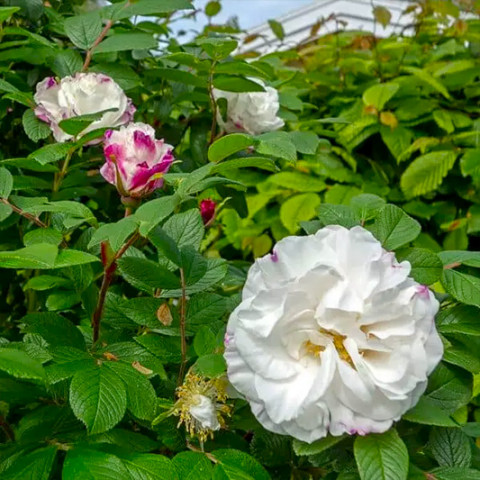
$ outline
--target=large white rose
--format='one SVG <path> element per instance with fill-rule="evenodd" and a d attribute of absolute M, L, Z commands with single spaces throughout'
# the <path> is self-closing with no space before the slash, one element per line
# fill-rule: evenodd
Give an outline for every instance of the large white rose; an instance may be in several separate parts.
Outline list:
<path fill-rule="evenodd" d="M 53 77 L 47 77 L 37 85 L 34 99 L 37 105 L 35 113 L 39 119 L 49 124 L 55 138 L 59 142 L 64 142 L 69 140 L 73 137 L 66 133 L 59 127 L 59 123 L 63 120 L 77 116 L 96 113 L 111 109 L 116 110 L 104 113 L 100 119 L 92 123 L 83 131 L 82 135 L 95 129 L 102 128 L 112 128 L 127 124 L 132 120 L 135 108 L 130 100 L 116 82 L 104 74 L 90 73 L 78 73 L 74 76 L 67 76 L 58 81 Z"/>
<path fill-rule="evenodd" d="M 250 403 L 253 413 L 266 429 L 310 442 L 331 434 L 337 436 L 344 433 L 365 435 L 370 432 L 384 432 L 417 402 L 426 387 L 427 377 L 442 358 L 443 348 L 433 320 L 440 306 L 431 291 L 408 276 L 410 272 L 410 262 L 398 263 L 393 253 L 385 251 L 371 233 L 361 227 L 355 227 L 349 230 L 339 226 L 329 226 L 310 236 L 285 238 L 276 245 L 274 253 L 257 260 L 249 271 L 241 302 L 229 319 L 225 341 L 228 378 L 233 385 Z"/>
<path fill-rule="evenodd" d="M 277 116 L 279 108 L 279 98 L 277 90 L 272 87 L 267 87 L 261 80 L 255 79 L 251 79 L 264 87 L 265 92 L 244 92 L 240 93 L 228 92 L 216 89 L 212 91 L 217 102 L 221 97 L 227 100 L 226 122 L 222 117 L 220 111 L 217 112 L 217 120 L 220 127 L 228 133 L 233 133 L 244 132 L 254 135 L 276 130 L 284 126 L 284 121 Z"/>

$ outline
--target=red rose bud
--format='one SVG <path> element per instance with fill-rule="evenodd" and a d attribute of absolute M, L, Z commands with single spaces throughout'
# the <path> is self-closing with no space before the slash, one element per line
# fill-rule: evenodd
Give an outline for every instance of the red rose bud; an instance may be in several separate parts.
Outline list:
<path fill-rule="evenodd" d="M 204 225 L 209 225 L 213 220 L 215 216 L 216 203 L 212 200 L 210 199 L 206 199 L 201 201 L 200 206 L 200 211 L 203 221 Z"/>

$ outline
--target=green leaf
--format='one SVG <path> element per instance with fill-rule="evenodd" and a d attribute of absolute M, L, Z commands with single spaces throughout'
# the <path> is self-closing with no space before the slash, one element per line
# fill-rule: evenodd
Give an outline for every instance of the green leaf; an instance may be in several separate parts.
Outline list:
<path fill-rule="evenodd" d="M 402 71 L 409 73 L 415 76 L 443 95 L 447 99 L 452 99 L 447 89 L 439 80 L 435 78 L 426 70 L 411 66 L 403 66 Z"/>
<path fill-rule="evenodd" d="M 212 37 L 207 38 L 201 38 L 196 40 L 196 43 L 201 46 L 206 53 L 212 58 L 218 60 L 227 58 L 229 54 L 235 50 L 239 43 L 235 40 L 223 37 L 224 38 Z M 257 83 L 257 87 L 252 85 L 251 88 L 257 88 L 256 92 L 257 91 L 263 91 L 263 87 L 261 90 L 258 90 L 259 85 Z M 226 76 L 223 82 L 228 82 L 228 78 Z"/>
<path fill-rule="evenodd" d="M 0 371 L 3 371 L 16 378 L 22 379 L 37 380 L 43 381 L 45 377 L 44 369 L 40 363 L 29 356 L 25 352 L 11 348 L 0 348 Z"/>
<path fill-rule="evenodd" d="M 189 330 L 195 331 L 202 325 L 209 323 L 212 319 L 216 319 L 220 320 L 227 310 L 227 305 L 226 298 L 216 294 L 202 294 L 193 296 L 187 304 L 187 322 Z"/>
<path fill-rule="evenodd" d="M 468 266 L 480 268 L 480 252 L 476 252 L 459 250 L 447 250 L 442 252 L 439 252 L 439 256 L 445 266 L 456 264 L 460 264 Z"/>
<path fill-rule="evenodd" d="M 64 158 L 69 152 L 72 148 L 72 145 L 65 143 L 57 143 L 53 144 L 46 145 L 28 155 L 28 158 L 33 159 L 43 165 L 54 162 Z"/>
<path fill-rule="evenodd" d="M 378 110 L 382 110 L 385 105 L 397 92 L 399 88 L 399 85 L 395 83 L 386 83 L 375 85 L 369 88 L 364 92 L 362 97 L 363 101 L 366 106 L 374 106 Z"/>
<path fill-rule="evenodd" d="M 224 358 L 222 354 L 210 354 L 199 357 L 194 366 L 194 370 L 201 375 L 212 378 L 221 376 L 225 373 L 226 369 L 226 363 Z"/>
<path fill-rule="evenodd" d="M 47 123 L 43 122 L 37 118 L 33 110 L 29 109 L 24 112 L 22 119 L 23 126 L 26 134 L 32 141 L 37 142 L 42 139 L 46 138 L 50 135 L 51 131 L 49 126 Z"/>
<path fill-rule="evenodd" d="M 352 228 L 353 226 L 360 225 L 360 220 L 351 207 L 346 205 L 340 205 L 324 203 L 317 208 L 318 217 L 324 226 L 331 225 L 340 225 L 346 228 Z"/>
<path fill-rule="evenodd" d="M 51 67 L 55 74 L 61 77 L 72 76 L 76 73 L 81 71 L 83 65 L 83 61 L 78 51 L 68 49 L 66 50 L 62 50 L 56 53 L 53 59 Z"/>
<path fill-rule="evenodd" d="M 92 46 L 102 31 L 102 23 L 99 14 L 96 12 L 91 12 L 86 14 L 67 18 L 64 23 L 65 32 L 74 45 L 82 49 L 87 50 L 92 47 Z"/>
<path fill-rule="evenodd" d="M 401 209 L 393 205 L 387 204 L 380 212 L 376 218 L 374 223 L 371 228 L 373 234 L 383 245 L 386 250 L 393 250 L 416 239 L 421 231 L 421 226 L 417 221 L 410 217 Z"/>
<path fill-rule="evenodd" d="M 102 73 L 110 77 L 125 91 L 135 88 L 141 84 L 141 77 L 132 69 L 124 64 L 100 63 L 102 64 L 97 64 L 89 68 L 89 71 L 94 72 Z"/>
<path fill-rule="evenodd" d="M 127 456 L 122 456 L 121 459 L 132 479 L 151 480 L 179 480 L 175 469 L 169 458 L 159 454 L 139 454 L 131 454 Z"/>
<path fill-rule="evenodd" d="M 296 148 L 293 142 L 290 140 L 289 135 L 284 132 L 270 132 L 261 135 L 256 138 L 260 141 L 259 142 L 256 148 L 257 152 L 263 155 L 269 155 L 278 158 L 284 159 L 293 162 L 297 160 Z"/>
<path fill-rule="evenodd" d="M 0 22 L 2 22 L 6 20 L 12 15 L 20 10 L 20 8 L 15 6 L 13 7 L 0 7 Z"/>
<path fill-rule="evenodd" d="M 217 345 L 217 337 L 215 329 L 213 329 L 211 325 L 205 325 L 200 328 L 197 332 L 194 339 L 193 344 L 195 352 L 198 356 L 205 355 L 213 353 Z"/>
<path fill-rule="evenodd" d="M 150 231 L 172 213 L 174 209 L 177 205 L 179 200 L 177 196 L 171 195 L 173 196 L 167 196 L 150 201 L 140 206 L 133 217 L 140 223 L 139 233 L 143 236 L 147 236 Z"/>
<path fill-rule="evenodd" d="M 200 248 L 200 244 L 203 238 L 205 230 L 201 216 L 198 209 L 191 209 L 182 213 L 176 214 L 168 219 L 163 226 L 163 230 L 174 240 L 179 248 L 190 245 L 197 250 Z"/>
<path fill-rule="evenodd" d="M 180 282 L 179 278 L 166 268 L 150 260 L 133 257 L 122 257 L 117 263 L 122 276 L 131 284 L 148 292 L 153 292 L 156 288 L 169 289 L 179 288 Z"/>
<path fill-rule="evenodd" d="M 101 42 L 95 50 L 95 53 L 106 53 L 131 50 L 155 49 L 158 45 L 157 40 L 152 35 L 144 33 L 117 33 L 107 38 Z"/>
<path fill-rule="evenodd" d="M 214 76 L 213 83 L 214 87 L 218 89 L 223 91 L 240 93 L 245 92 L 265 92 L 264 87 L 255 81 L 245 78 L 238 76 L 221 74 Z"/>
<path fill-rule="evenodd" d="M 40 276 L 36 276 L 29 279 L 23 288 L 25 290 L 30 289 L 38 291 L 43 291 L 59 287 L 67 287 L 71 286 L 71 281 L 65 278 L 56 276 L 48 275 L 42 275 Z"/>
<path fill-rule="evenodd" d="M 0 251 L 0 264 L 1 268 L 23 269 L 47 269 L 54 268 L 58 250 L 57 246 L 50 244 L 37 244 L 15 251 Z"/>
<path fill-rule="evenodd" d="M 115 13 L 113 19 L 118 20 L 133 17 L 139 15 L 144 16 L 157 15 L 161 15 L 183 9 L 192 9 L 193 7 L 189 0 L 163 0 L 160 2 L 157 0 L 140 0 L 125 6 L 125 3 L 120 4 L 119 7 L 113 10 Z"/>
<path fill-rule="evenodd" d="M 450 415 L 438 406 L 428 397 L 421 396 L 416 406 L 403 415 L 403 419 L 415 423 L 427 425 L 431 425 L 448 427 L 452 427 L 457 425 L 455 421 L 450 416 Z"/>
<path fill-rule="evenodd" d="M 283 41 L 285 37 L 285 32 L 283 27 L 282 24 L 275 20 L 272 19 L 267 21 L 272 31 L 277 38 L 281 41 Z"/>
<path fill-rule="evenodd" d="M 326 189 L 326 185 L 324 181 L 318 178 L 298 172 L 283 171 L 270 176 L 268 181 L 282 187 L 300 192 L 319 192 Z"/>
<path fill-rule="evenodd" d="M 98 112 L 81 115 L 79 115 L 63 120 L 59 124 L 60 128 L 69 135 L 76 136 L 78 135 L 94 122 L 102 118 L 106 112 L 116 111 L 118 109 L 111 109 L 103 110 Z"/>
<path fill-rule="evenodd" d="M 398 163 L 402 155 L 410 146 L 412 142 L 414 136 L 412 131 L 406 128 L 399 126 L 394 129 L 386 126 L 382 126 L 380 131 L 381 135 L 383 141 L 397 161 Z"/>
<path fill-rule="evenodd" d="M 444 178 L 453 167 L 457 156 L 456 152 L 448 151 L 436 151 L 421 156 L 414 160 L 406 169 L 401 178 L 401 187 L 407 198 L 422 195 L 436 189 L 442 182 Z"/>
<path fill-rule="evenodd" d="M 62 480 L 132 480 L 132 477 L 123 462 L 115 455 L 97 450 L 82 448 L 75 448 L 68 451 L 65 460 L 62 473 Z"/>
<path fill-rule="evenodd" d="M 70 392 L 69 397 L 70 405 L 76 417 L 86 425 L 89 434 L 101 433 L 111 429 L 122 420 L 126 410 L 127 404 L 127 396 L 125 386 L 121 379 L 109 369 L 104 367 L 92 369 L 79 370 L 74 376 L 70 385 Z"/>
<path fill-rule="evenodd" d="M 88 245 L 88 249 L 101 244 L 103 242 L 108 241 L 111 247 L 115 252 L 119 250 L 125 242 L 135 231 L 138 225 L 136 219 L 132 216 L 121 219 L 115 223 L 104 224 L 97 229 L 92 236 Z"/>
<path fill-rule="evenodd" d="M 162 362 L 180 363 L 182 358 L 181 356 L 180 343 L 180 337 L 165 336 L 163 335 L 148 334 L 135 337 L 135 341 L 137 342 L 154 355 L 158 357 Z"/>
<path fill-rule="evenodd" d="M 472 459 L 470 441 L 466 434 L 459 428 L 435 428 L 431 431 L 429 440 L 430 448 L 436 460 L 440 466 L 455 467 L 469 467 Z"/>
<path fill-rule="evenodd" d="M 373 12 L 375 20 L 383 26 L 384 28 L 388 26 L 391 20 L 392 16 L 391 12 L 385 7 L 376 5 L 373 9 Z"/>
<path fill-rule="evenodd" d="M 312 132 L 298 131 L 294 131 L 289 134 L 291 140 L 295 146 L 296 150 L 301 153 L 311 155 L 315 154 L 320 144 L 320 140 L 317 135 Z"/>
<path fill-rule="evenodd" d="M 32 313 L 22 318 L 22 322 L 26 324 L 25 331 L 28 333 L 41 335 L 50 346 L 69 346 L 83 350 L 85 349 L 85 340 L 81 332 L 71 321 L 66 318 L 54 313 Z"/>
<path fill-rule="evenodd" d="M 179 478 L 179 480 L 212 480 L 212 467 L 211 463 L 204 454 L 190 451 L 184 451 L 179 453 L 172 459 L 172 463 L 176 470 Z"/>
<path fill-rule="evenodd" d="M 480 480 L 480 473 L 478 469 L 474 469 L 458 467 L 441 467 L 431 471 L 429 475 L 436 480 Z"/>
<path fill-rule="evenodd" d="M 373 434 L 363 437 L 356 437 L 354 444 L 354 453 L 360 476 L 362 480 L 406 480 L 408 473 L 408 464 L 409 460 L 408 455 L 407 448 L 394 429 L 392 429 L 383 434 Z"/>
<path fill-rule="evenodd" d="M 111 370 L 113 374 L 117 376 L 124 382 L 127 396 L 127 409 L 136 417 L 143 420 L 151 420 L 155 417 L 156 411 L 156 394 L 154 389 L 147 377 L 138 371 L 131 365 L 127 363 L 119 362 L 105 362 L 104 367 Z"/>
<path fill-rule="evenodd" d="M 306 194 L 301 194 L 291 197 L 283 203 L 280 209 L 280 218 L 284 226 L 290 233 L 294 233 L 298 231 L 300 222 L 309 220 L 315 216 L 316 210 L 320 203 L 320 199 L 318 195 L 313 193 L 304 193 Z"/>
<path fill-rule="evenodd" d="M 246 168 L 251 167 L 271 172 L 275 172 L 277 168 L 274 161 L 270 158 L 257 156 L 253 157 L 244 157 L 231 159 L 221 163 L 217 165 L 213 168 L 212 173 L 226 174 L 235 175 L 235 171 L 242 168 Z"/>
<path fill-rule="evenodd" d="M 57 246 L 61 243 L 63 239 L 63 235 L 57 230 L 50 228 L 40 228 L 27 232 L 24 236 L 23 241 L 26 247 L 28 247 L 37 244 L 51 244 Z"/>
<path fill-rule="evenodd" d="M 294 439 L 293 444 L 293 448 L 296 455 L 301 456 L 305 456 L 316 455 L 332 447 L 346 438 L 346 435 L 338 436 L 332 436 L 330 435 L 314 442 L 310 443 L 303 442 L 299 440 Z"/>
<path fill-rule="evenodd" d="M 401 261 L 407 261 L 411 264 L 412 268 L 410 276 L 411 276 L 418 282 L 425 285 L 431 285 L 439 280 L 443 271 L 443 265 L 438 255 L 426 249 L 420 248 L 412 248 L 400 256 Z"/>
<path fill-rule="evenodd" d="M 70 249 L 64 249 L 66 250 L 61 250 L 55 260 L 54 268 L 63 268 L 92 263 L 99 262 L 98 258 L 88 253 L 76 250 Z"/>
<path fill-rule="evenodd" d="M 466 149 L 460 160 L 460 168 L 463 176 L 465 177 L 469 175 L 476 177 L 480 176 L 480 149 Z"/>
<path fill-rule="evenodd" d="M 350 205 L 353 210 L 362 222 L 375 218 L 379 212 L 385 205 L 385 200 L 377 195 L 369 194 L 361 194 L 353 197 L 350 201 Z"/>
<path fill-rule="evenodd" d="M 443 271 L 441 282 L 447 292 L 457 300 L 468 305 L 472 305 L 480 307 L 480 279 L 472 275 L 466 274 L 450 269 Z"/>
<path fill-rule="evenodd" d="M 38 449 L 26 454 L 24 453 L 13 462 L 11 466 L 1 473 L 2 480 L 49 480 L 53 468 L 57 450 L 57 446 L 50 446 Z"/>
<path fill-rule="evenodd" d="M 8 199 L 11 193 L 13 186 L 13 178 L 10 172 L 5 168 L 1 167 L 0 170 L 0 198 L 3 198 Z"/>
<path fill-rule="evenodd" d="M 227 476 L 222 476 L 216 473 L 215 472 L 213 478 L 220 480 L 226 479 L 239 480 L 271 480 L 269 475 L 265 469 L 251 456 L 244 452 L 232 449 L 222 449 L 220 450 L 213 450 L 212 455 L 219 461 L 222 473 Z"/>
<path fill-rule="evenodd" d="M 221 10 L 221 3 L 217 0 L 210 0 L 205 7 L 205 14 L 210 17 L 216 16 Z"/>
<path fill-rule="evenodd" d="M 224 159 L 235 153 L 248 148 L 254 144 L 254 139 L 250 135 L 238 133 L 228 135 L 224 136 L 215 141 L 209 148 L 208 153 L 208 159 L 212 162 L 219 162 Z"/>
<path fill-rule="evenodd" d="M 456 305 L 450 308 L 441 310 L 436 318 L 437 327 L 440 333 L 446 333 L 480 336 L 480 323 L 477 321 L 480 316 L 480 309 L 474 306 L 462 305 Z"/>

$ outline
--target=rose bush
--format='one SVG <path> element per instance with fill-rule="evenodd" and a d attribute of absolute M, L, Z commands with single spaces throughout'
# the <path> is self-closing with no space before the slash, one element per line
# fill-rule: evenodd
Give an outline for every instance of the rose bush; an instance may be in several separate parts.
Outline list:
<path fill-rule="evenodd" d="M 256 57 L 254 51 L 239 55 L 236 24 L 217 25 L 214 18 L 221 5 L 211 0 L 201 12 L 188 0 L 150 1 L 6 0 L 0 8 L 0 127 L 3 138 L 0 158 L 0 479 L 137 480 L 433 479 L 479 479 L 479 352 L 480 262 L 477 244 L 477 158 L 478 22 L 475 1 L 409 2 L 416 18 L 412 35 L 382 39 L 371 32 L 345 32 L 341 18 L 331 18 L 338 29 L 298 48 Z M 176 19 L 194 14 L 209 16 L 207 27 L 192 40 L 171 36 Z M 388 22 L 388 11 L 376 8 L 377 21 Z M 282 26 L 272 21 L 272 29 L 282 38 Z M 314 39 L 323 23 L 311 30 Z"/>

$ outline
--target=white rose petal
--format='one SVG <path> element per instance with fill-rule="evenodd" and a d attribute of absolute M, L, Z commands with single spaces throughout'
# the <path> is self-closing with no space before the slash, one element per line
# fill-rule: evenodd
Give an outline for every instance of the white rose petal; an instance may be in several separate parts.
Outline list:
<path fill-rule="evenodd" d="M 72 137 L 60 128 L 59 123 L 63 120 L 82 115 L 96 113 L 112 109 L 112 111 L 104 113 L 100 119 L 91 123 L 81 134 L 100 128 L 114 128 L 128 123 L 132 120 L 135 108 L 118 84 L 106 75 L 94 73 L 78 73 L 74 76 L 67 76 L 58 81 L 52 77 L 48 77 L 38 84 L 34 98 L 37 105 L 35 112 L 38 118 L 49 124 L 55 138 L 59 142 L 69 141 Z"/>
<path fill-rule="evenodd" d="M 277 116 L 279 109 L 279 98 L 277 90 L 271 87 L 267 87 L 261 80 L 255 79 L 250 79 L 265 87 L 265 92 L 244 92 L 240 93 L 228 92 L 216 89 L 213 90 L 213 94 L 216 100 L 223 98 L 227 100 L 227 105 L 226 122 L 222 117 L 221 113 L 217 111 L 217 120 L 220 127 L 228 133 L 233 133 L 244 132 L 255 135 L 280 129 L 284 126 L 284 121 Z"/>
<path fill-rule="evenodd" d="M 190 408 L 190 413 L 194 419 L 198 422 L 201 428 L 210 430 L 215 431 L 220 429 L 220 424 L 218 420 L 217 414 L 217 410 L 216 406 L 212 400 L 204 395 L 198 394 L 194 397 L 192 406 Z"/>
<path fill-rule="evenodd" d="M 385 431 L 417 402 L 426 387 L 427 379 L 442 357 L 443 348 L 433 320 L 440 306 L 431 291 L 409 277 L 410 266 L 408 262 L 398 263 L 393 253 L 385 251 L 371 233 L 361 227 L 355 227 L 349 230 L 339 226 L 329 226 L 310 236 L 285 238 L 276 245 L 274 253 L 257 260 L 249 271 L 241 303 L 232 314 L 227 327 L 225 355 L 230 383 L 249 401 L 253 413 L 264 427 L 276 433 L 287 434 L 303 441 L 312 442 L 327 435 L 362 434 Z"/>

